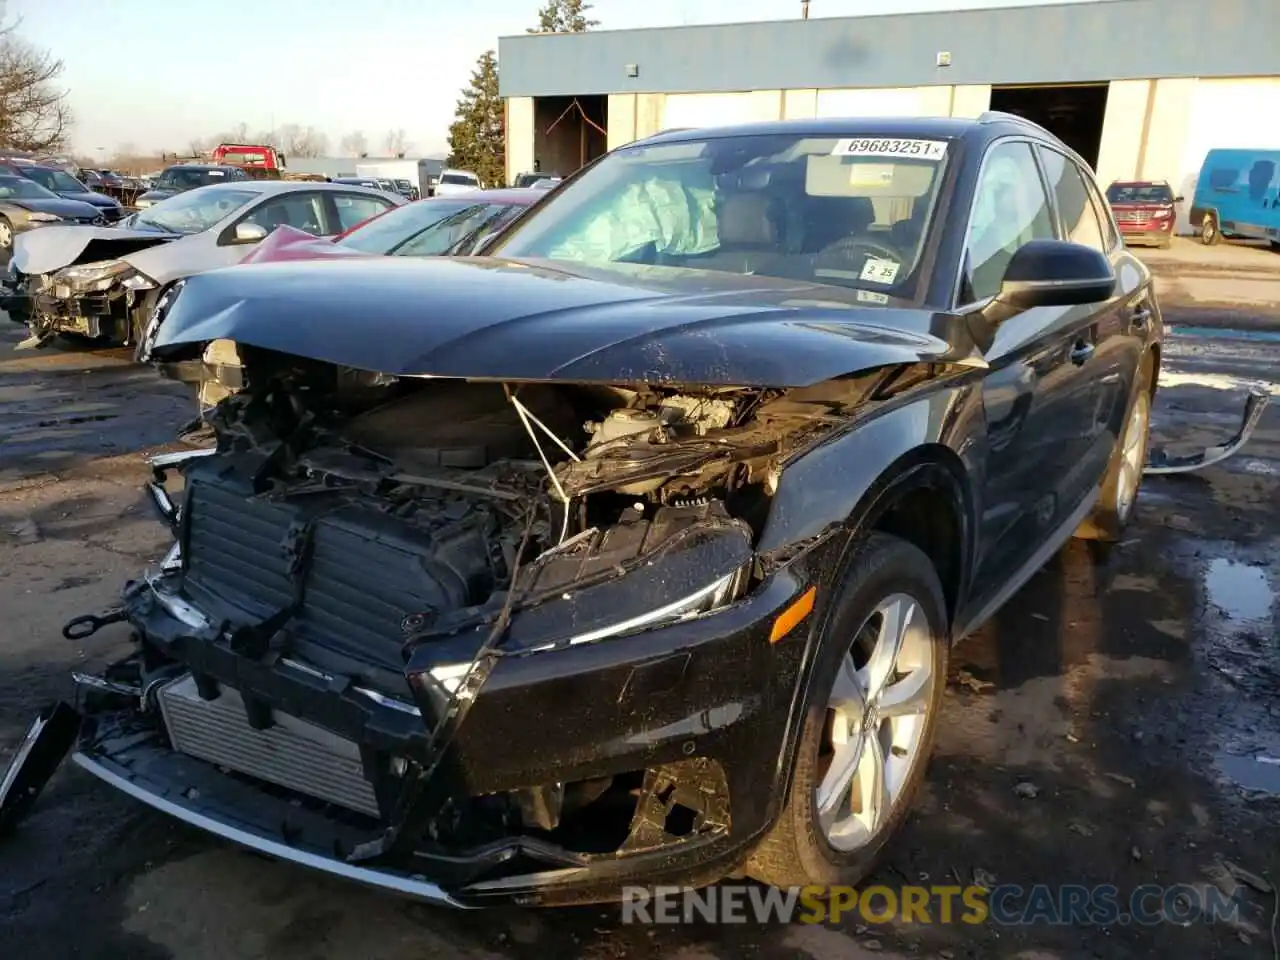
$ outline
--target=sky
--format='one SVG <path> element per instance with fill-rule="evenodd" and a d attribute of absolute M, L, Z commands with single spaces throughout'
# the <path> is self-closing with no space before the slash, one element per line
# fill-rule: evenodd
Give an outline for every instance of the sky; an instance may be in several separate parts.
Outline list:
<path fill-rule="evenodd" d="M 123 143 L 141 150 L 185 151 L 188 142 L 246 124 L 252 132 L 292 123 L 323 130 L 335 150 L 342 136 L 359 129 L 375 152 L 388 130 L 404 129 L 414 155 L 444 153 L 459 91 L 468 81 L 476 60 L 486 49 L 497 49 L 499 36 L 518 34 L 534 24 L 541 0 L 114 0 L 105 6 L 86 5 L 86 0 L 2 0 L 10 17 L 20 16 L 19 35 L 64 61 L 63 83 L 76 118 L 71 141 L 78 154 L 112 156 Z M 799 18 L 801 0 L 596 0 L 592 16 L 608 29 Z M 810 18 L 1049 3 L 1064 0 L 810 0 Z"/>

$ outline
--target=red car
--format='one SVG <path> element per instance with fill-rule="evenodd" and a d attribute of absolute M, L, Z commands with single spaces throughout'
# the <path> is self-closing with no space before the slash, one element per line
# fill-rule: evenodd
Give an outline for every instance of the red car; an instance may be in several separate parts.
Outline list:
<path fill-rule="evenodd" d="M 1122 236 L 1127 244 L 1147 244 L 1168 248 L 1172 241 L 1176 220 L 1175 204 L 1182 201 L 1183 197 L 1176 197 L 1166 181 L 1116 181 L 1107 190 L 1107 198 Z"/>
<path fill-rule="evenodd" d="M 547 191 L 530 189 L 499 189 L 473 192 L 465 195 L 424 199 L 393 209 L 362 222 L 336 237 L 321 238 L 287 226 L 279 226 L 243 260 L 242 264 L 290 260 L 300 260 L 387 255 L 414 256 L 443 255 L 471 255 L 484 239 L 511 221 L 521 212 L 547 195 Z"/>

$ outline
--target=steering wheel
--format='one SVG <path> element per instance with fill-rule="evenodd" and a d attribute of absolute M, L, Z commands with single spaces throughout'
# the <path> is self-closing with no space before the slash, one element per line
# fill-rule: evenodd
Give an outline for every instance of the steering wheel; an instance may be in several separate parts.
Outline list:
<path fill-rule="evenodd" d="M 873 258 L 899 263 L 902 256 L 900 252 L 888 246 L 873 240 L 861 237 L 853 237 L 840 241 L 820 251 L 817 256 L 817 260 L 826 260 L 834 254 L 842 259 L 848 256 L 849 260 L 856 251 L 864 253 L 863 261 Z"/>

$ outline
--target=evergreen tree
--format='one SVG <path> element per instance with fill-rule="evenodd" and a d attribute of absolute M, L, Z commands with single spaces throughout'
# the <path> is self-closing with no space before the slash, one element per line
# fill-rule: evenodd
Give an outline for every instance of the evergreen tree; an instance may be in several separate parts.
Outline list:
<path fill-rule="evenodd" d="M 450 155 L 448 161 L 449 166 L 474 172 L 488 187 L 505 185 L 505 123 L 504 104 L 499 94 L 499 73 L 495 52 L 489 49 L 479 58 L 468 87 L 462 90 L 456 109 L 456 119 L 449 129 Z"/>
<path fill-rule="evenodd" d="M 570 33 L 585 32 L 599 25 L 599 21 L 587 19 L 587 14 L 592 8 L 593 4 L 587 0 L 549 0 L 538 12 L 539 23 L 537 27 L 528 29 L 527 33 Z"/>

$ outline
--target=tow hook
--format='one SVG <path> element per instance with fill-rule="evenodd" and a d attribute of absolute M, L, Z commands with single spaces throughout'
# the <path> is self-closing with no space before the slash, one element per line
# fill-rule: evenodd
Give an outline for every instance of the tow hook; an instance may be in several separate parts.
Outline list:
<path fill-rule="evenodd" d="M 104 627 L 114 623 L 122 622 L 127 620 L 127 613 L 121 606 L 107 610 L 100 615 L 88 614 L 71 619 L 62 629 L 62 634 L 66 640 L 76 641 L 87 639 Z"/>

